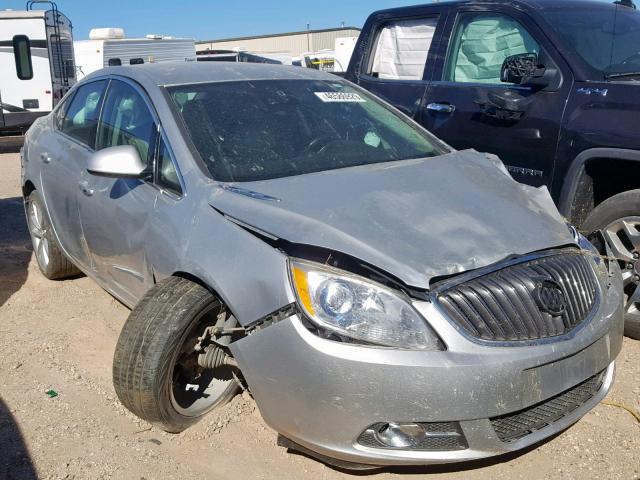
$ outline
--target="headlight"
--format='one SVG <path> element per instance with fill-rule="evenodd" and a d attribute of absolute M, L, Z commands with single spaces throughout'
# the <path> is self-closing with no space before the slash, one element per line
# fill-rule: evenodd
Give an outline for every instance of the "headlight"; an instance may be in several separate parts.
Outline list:
<path fill-rule="evenodd" d="M 320 264 L 291 258 L 290 263 L 291 276 L 298 303 L 308 318 L 318 326 L 343 336 L 369 343 L 408 349 L 443 350 L 442 343 L 424 319 L 412 306 L 409 299 L 401 293 L 356 275 Z"/>

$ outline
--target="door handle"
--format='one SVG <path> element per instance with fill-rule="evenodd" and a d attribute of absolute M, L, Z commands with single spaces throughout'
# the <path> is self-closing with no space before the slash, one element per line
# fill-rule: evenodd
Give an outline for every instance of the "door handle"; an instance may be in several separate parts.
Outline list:
<path fill-rule="evenodd" d="M 52 157 L 46 152 L 42 152 L 40 155 L 40 157 L 43 162 L 43 163 L 48 164 L 52 161 Z"/>
<path fill-rule="evenodd" d="M 445 113 L 449 114 L 454 112 L 455 110 L 455 106 L 451 104 L 447 103 L 430 103 L 426 106 L 427 110 L 440 113 Z"/>
<path fill-rule="evenodd" d="M 80 190 L 81 190 L 83 194 L 89 197 L 93 195 L 94 194 L 94 190 L 90 187 L 90 185 L 88 181 L 83 181 L 79 183 Z"/>

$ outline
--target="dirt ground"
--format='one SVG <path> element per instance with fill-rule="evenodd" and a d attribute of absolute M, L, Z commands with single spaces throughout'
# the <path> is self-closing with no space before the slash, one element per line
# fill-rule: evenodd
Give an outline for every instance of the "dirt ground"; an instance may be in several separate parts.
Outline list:
<path fill-rule="evenodd" d="M 20 195 L 18 154 L 0 154 L 0 480 L 59 479 L 298 479 L 336 479 L 355 478 L 303 456 L 289 453 L 276 445 L 276 433 L 264 424 L 253 400 L 245 393 L 183 434 L 169 436 L 129 414 L 117 401 L 111 382 L 112 355 L 119 332 L 129 311 L 87 278 L 55 282 L 46 280 L 37 269 L 26 228 Z M 640 479 L 640 424 L 624 409 L 601 404 L 566 432 L 526 452 L 495 460 L 454 466 L 388 469 L 368 476 L 376 480 L 404 477 L 415 479 L 457 479 L 476 478 L 499 479 Z M 640 411 L 640 342 L 625 338 L 614 387 L 608 398 Z M 59 395 L 51 399 L 45 392 L 55 390 Z"/>

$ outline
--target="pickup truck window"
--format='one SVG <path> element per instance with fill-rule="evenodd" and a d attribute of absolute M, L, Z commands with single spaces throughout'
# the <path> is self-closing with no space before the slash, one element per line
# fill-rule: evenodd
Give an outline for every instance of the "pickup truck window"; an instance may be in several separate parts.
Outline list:
<path fill-rule="evenodd" d="M 396 21 L 385 25 L 378 34 L 376 44 L 373 50 L 373 60 L 370 64 L 370 69 L 367 73 L 378 78 L 396 80 L 422 80 L 428 54 L 436 27 L 438 21 L 437 17 Z"/>
<path fill-rule="evenodd" d="M 509 56 L 524 53 L 538 53 L 540 49 L 539 45 L 520 23 L 506 15 L 491 13 L 462 13 L 459 18 L 451 42 L 445 69 L 445 76 L 444 80 L 456 82 L 466 82 L 496 84 L 501 84 L 500 73 L 503 61 Z"/>
<path fill-rule="evenodd" d="M 640 71 L 640 55 L 639 51 L 640 39 L 640 12 L 626 7 L 608 8 L 598 5 L 593 8 L 569 9 L 554 9 L 542 12 L 545 18 L 557 32 L 582 58 L 585 62 L 605 76 L 637 78 Z"/>

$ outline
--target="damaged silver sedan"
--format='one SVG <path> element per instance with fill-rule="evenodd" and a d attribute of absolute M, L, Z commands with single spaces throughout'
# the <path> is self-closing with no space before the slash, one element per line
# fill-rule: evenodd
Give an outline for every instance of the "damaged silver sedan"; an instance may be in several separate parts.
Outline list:
<path fill-rule="evenodd" d="M 561 219 L 547 191 L 515 183 L 497 158 L 472 151 L 454 151 L 386 103 L 338 77 L 307 69 L 245 64 L 168 64 L 112 68 L 94 73 L 75 86 L 51 114 L 38 120 L 28 132 L 22 155 L 24 204 L 38 264 L 47 278 L 60 279 L 84 273 L 133 310 L 118 340 L 113 367 L 114 388 L 123 404 L 136 415 L 170 432 L 182 431 L 247 386 L 267 423 L 280 433 L 281 444 L 342 466 L 439 463 L 476 459 L 521 449 L 568 427 L 596 405 L 610 389 L 623 332 L 621 276 L 617 265 Z"/>

